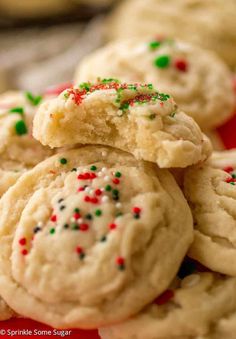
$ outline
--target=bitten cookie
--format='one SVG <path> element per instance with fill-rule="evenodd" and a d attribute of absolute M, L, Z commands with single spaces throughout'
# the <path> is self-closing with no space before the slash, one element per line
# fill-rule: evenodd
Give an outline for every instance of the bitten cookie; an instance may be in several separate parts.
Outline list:
<path fill-rule="evenodd" d="M 111 77 L 119 79 L 123 81 L 132 82 L 151 83 L 162 92 L 171 94 L 176 102 L 184 112 L 192 117 L 200 126 L 203 130 L 212 129 L 220 125 L 232 115 L 235 102 L 235 96 L 232 84 L 232 76 L 226 65 L 212 52 L 200 48 L 184 42 L 160 38 L 157 37 L 152 40 L 141 41 L 136 39 L 112 43 L 97 51 L 84 59 L 79 65 L 76 72 L 75 83 L 80 83 L 84 81 L 96 81 L 97 77 L 106 78 Z"/>
<path fill-rule="evenodd" d="M 194 221 L 194 241 L 189 250 L 189 255 L 211 269 L 215 271 L 234 276 L 236 275 L 236 198 L 235 173 L 233 168 L 226 168 L 226 171 L 205 166 L 189 168 L 185 173 L 184 184 L 184 192 L 192 210 Z"/>
<path fill-rule="evenodd" d="M 0 292 L 9 305 L 18 313 L 58 328 L 94 328 L 124 320 L 138 311 L 166 289 L 174 277 L 191 242 L 193 234 L 191 212 L 183 195 L 170 173 L 166 170 L 161 170 L 154 164 L 138 161 L 129 154 L 110 148 L 88 146 L 64 152 L 47 159 L 22 176 L 0 201 Z"/>
<path fill-rule="evenodd" d="M 82 83 L 78 87 L 66 90 L 56 98 L 41 105 L 35 116 L 33 135 L 43 144 L 52 147 L 68 146 L 78 144 L 105 144 L 132 153 L 136 158 L 157 163 L 159 167 L 185 167 L 205 160 L 211 152 L 211 146 L 209 141 L 201 131 L 196 123 L 179 109 L 172 98 L 167 94 L 157 92 L 152 85 L 131 84 L 121 83 L 112 79 L 104 79 L 97 83 Z"/>
<path fill-rule="evenodd" d="M 176 338 L 183 339 L 192 339 L 203 338 L 202 336 L 211 332 L 213 327 L 217 321 L 236 308 L 236 279 L 227 277 L 211 272 L 203 272 L 193 269 L 194 263 L 188 263 L 187 274 L 183 276 L 183 266 L 172 285 L 150 305 L 134 317 L 122 323 L 106 328 L 100 329 L 99 332 L 102 339 L 161 339 L 165 338 L 172 339 Z"/>
<path fill-rule="evenodd" d="M 34 96 L 30 93 L 12 92 L 6 92 L 0 96 L 0 161 L 0 196 L 15 182 L 24 171 L 31 168 L 44 159 L 52 154 L 52 151 L 48 148 L 43 146 L 32 137 L 32 122 L 36 108 L 42 99 L 40 96 Z"/>
<path fill-rule="evenodd" d="M 228 0 L 226 6 L 224 1 L 220 0 L 167 0 L 127 0 L 121 2 L 120 6 L 116 9 L 109 19 L 108 26 L 106 30 L 107 36 L 110 40 L 134 37 L 143 37 L 157 34 L 181 39 L 214 51 L 230 66 L 234 69 L 236 65 L 235 45 L 236 43 L 236 22 L 235 18 L 236 6 L 235 0 Z"/>

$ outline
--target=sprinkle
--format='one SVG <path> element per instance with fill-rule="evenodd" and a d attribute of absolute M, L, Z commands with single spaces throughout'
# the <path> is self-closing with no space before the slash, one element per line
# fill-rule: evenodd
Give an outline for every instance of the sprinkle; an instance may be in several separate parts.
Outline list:
<path fill-rule="evenodd" d="M 96 189 L 95 191 L 95 195 L 100 196 L 102 193 L 101 189 Z"/>
<path fill-rule="evenodd" d="M 99 198 L 94 197 L 90 199 L 90 202 L 94 204 L 97 204 L 99 202 L 98 199 Z"/>
<path fill-rule="evenodd" d="M 37 226 L 33 229 L 33 231 L 35 234 L 39 232 L 40 230 L 41 232 L 41 228 Z"/>
<path fill-rule="evenodd" d="M 66 162 L 68 162 L 66 158 L 61 158 L 60 161 L 61 164 L 64 165 L 68 163 Z"/>
<path fill-rule="evenodd" d="M 69 227 L 69 225 L 68 224 L 64 224 L 63 228 L 64 226 L 64 229 L 68 229 Z"/>
<path fill-rule="evenodd" d="M 76 213 L 80 213 L 80 209 L 79 208 L 75 208 L 74 211 Z"/>
<path fill-rule="evenodd" d="M 182 59 L 178 59 L 176 60 L 175 60 L 174 64 L 175 68 L 182 72 L 186 72 L 188 69 L 188 65 L 186 61 L 187 60 Z"/>
<path fill-rule="evenodd" d="M 152 113 L 154 114 L 151 114 L 148 116 L 149 120 L 154 120 L 156 118 L 156 114 Z M 163 104 L 163 103 L 162 102 L 162 104 Z"/>
<path fill-rule="evenodd" d="M 78 246 L 76 249 L 76 251 L 82 261 L 84 259 L 85 255 L 84 251 L 82 247 Z"/>
<path fill-rule="evenodd" d="M 110 185 L 106 185 L 105 188 L 106 191 L 111 191 L 112 187 Z"/>
<path fill-rule="evenodd" d="M 110 225 L 108 226 L 110 230 L 113 230 L 117 228 L 117 225 L 114 223 L 110 223 L 112 224 L 108 224 Z"/>
<path fill-rule="evenodd" d="M 121 208 L 122 206 L 123 205 L 119 202 L 117 203 L 116 204 L 116 208 Z"/>
<path fill-rule="evenodd" d="M 152 50 L 156 50 L 161 44 L 161 42 L 159 41 L 153 41 L 149 43 L 149 48 Z"/>
<path fill-rule="evenodd" d="M 42 96 L 35 96 L 30 92 L 25 92 L 25 95 L 26 97 L 30 102 L 33 106 L 37 106 L 42 100 Z"/>
<path fill-rule="evenodd" d="M 110 181 L 110 177 L 109 176 L 105 176 L 104 179 L 104 181 Z"/>
<path fill-rule="evenodd" d="M 19 240 L 19 244 L 22 246 L 26 245 L 26 238 L 22 238 Z"/>
<path fill-rule="evenodd" d="M 124 214 L 122 212 L 118 212 L 117 214 L 116 212 L 116 217 L 120 217 Z"/>
<path fill-rule="evenodd" d="M 24 113 L 24 108 L 22 107 L 15 107 L 11 109 L 10 108 L 9 113 L 17 113 L 23 115 Z"/>
<path fill-rule="evenodd" d="M 109 197 L 107 196 L 103 196 L 101 199 L 102 203 L 104 203 L 108 201 L 109 199 Z"/>
<path fill-rule="evenodd" d="M 77 220 L 80 218 L 81 218 L 81 217 L 80 213 L 75 213 L 73 216 L 74 219 Z"/>
<path fill-rule="evenodd" d="M 91 172 L 92 171 L 96 171 L 97 169 L 98 168 L 94 165 L 90 167 Z"/>
<path fill-rule="evenodd" d="M 85 214 L 85 218 L 88 220 L 92 220 L 93 218 L 93 217 L 89 212 L 86 216 Z"/>
<path fill-rule="evenodd" d="M 58 200 L 58 203 L 60 203 L 65 200 L 62 198 Z"/>
<path fill-rule="evenodd" d="M 169 289 L 168 289 L 158 297 L 154 302 L 155 304 L 160 305 L 166 304 L 166 303 L 174 297 L 174 291 Z"/>
<path fill-rule="evenodd" d="M 102 236 L 100 240 L 100 242 L 104 242 L 108 239 L 107 238 L 106 236 Z"/>
<path fill-rule="evenodd" d="M 100 170 L 104 173 L 108 170 L 106 169 L 108 168 L 104 167 Z"/>
<path fill-rule="evenodd" d="M 159 68 L 165 68 L 169 66 L 170 62 L 170 57 L 166 55 L 162 55 L 158 57 L 154 60 L 154 65 Z"/>
<path fill-rule="evenodd" d="M 81 218 L 77 220 L 78 224 L 82 224 L 83 222 L 83 218 Z"/>
<path fill-rule="evenodd" d="M 57 216 L 56 215 L 52 215 L 50 219 L 52 222 L 56 222 L 57 220 Z"/>
<path fill-rule="evenodd" d="M 89 196 L 85 196 L 84 199 L 85 202 L 90 202 L 90 197 Z"/>
<path fill-rule="evenodd" d="M 125 268 L 125 261 L 123 257 L 117 257 L 116 259 L 116 263 L 118 266 L 120 270 L 124 270 Z"/>
<path fill-rule="evenodd" d="M 24 248 L 21 252 L 23 256 L 24 254 L 24 256 L 28 254 L 28 251 L 25 249 Z"/>
<path fill-rule="evenodd" d="M 22 120 L 20 120 L 16 122 L 15 126 L 15 130 L 18 135 L 22 135 L 27 134 L 28 130 L 24 121 Z"/>
<path fill-rule="evenodd" d="M 77 191 L 79 192 L 84 191 L 85 191 L 85 188 L 83 187 L 79 187 Z"/>
<path fill-rule="evenodd" d="M 50 229 L 50 234 L 54 234 L 55 233 L 55 229 L 53 228 Z"/>
<path fill-rule="evenodd" d="M 141 213 L 141 209 L 138 207 L 133 207 L 132 211 L 134 212 L 132 213 L 139 214 Z"/>
<path fill-rule="evenodd" d="M 117 178 L 115 178 L 111 181 L 115 184 L 118 185 L 120 182 L 121 181 Z"/>
<path fill-rule="evenodd" d="M 95 212 L 95 215 L 99 217 L 100 216 L 102 215 L 102 211 L 99 209 L 98 208 Z"/>
<path fill-rule="evenodd" d="M 116 173 L 115 171 L 115 177 L 120 178 L 122 176 L 121 172 L 117 171 Z"/>
<path fill-rule="evenodd" d="M 67 207 L 63 205 L 61 206 L 60 207 L 59 209 L 61 210 L 61 211 L 65 209 Z"/>
<path fill-rule="evenodd" d="M 228 166 L 223 169 L 223 170 L 228 173 L 235 171 L 233 170 L 235 169 L 231 166 Z"/>
<path fill-rule="evenodd" d="M 72 168 L 71 172 L 76 172 L 78 170 L 76 168 Z"/>
<path fill-rule="evenodd" d="M 76 224 L 72 224 L 71 227 L 73 230 L 79 230 L 79 226 Z"/>
<path fill-rule="evenodd" d="M 82 223 L 79 228 L 81 231 L 85 232 L 89 229 L 89 225 L 85 223 Z"/>

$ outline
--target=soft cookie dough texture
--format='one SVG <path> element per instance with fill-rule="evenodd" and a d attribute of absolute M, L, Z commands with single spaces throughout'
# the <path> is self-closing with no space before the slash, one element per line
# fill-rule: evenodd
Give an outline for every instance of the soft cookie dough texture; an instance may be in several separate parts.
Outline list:
<path fill-rule="evenodd" d="M 187 203 L 181 191 L 168 170 L 161 170 L 154 164 L 138 161 L 129 154 L 113 149 L 102 147 L 86 146 L 50 157 L 22 176 L 12 188 L 5 194 L 0 202 L 0 292 L 9 305 L 18 313 L 58 328 L 94 328 L 121 321 L 137 312 L 165 290 L 173 279 L 192 240 L 192 217 Z"/>
<path fill-rule="evenodd" d="M 24 171 L 31 168 L 51 154 L 53 152 L 48 148 L 44 147 L 32 137 L 32 122 L 36 108 L 39 103 L 40 97 L 34 97 L 31 93 L 15 92 L 6 92 L 0 96 L 0 161 L 0 196 L 15 182 Z"/>
<path fill-rule="evenodd" d="M 76 144 L 103 144 L 118 148 L 131 153 L 138 159 L 155 162 L 162 168 L 175 167 L 183 167 L 206 160 L 212 150 L 209 140 L 204 136 L 196 123 L 178 108 L 173 99 L 167 94 L 157 92 L 152 85 L 128 84 L 118 82 L 111 79 L 105 79 L 96 84 L 88 83 L 82 83 L 78 87 L 66 90 L 56 98 L 46 102 L 41 105 L 35 116 L 33 135 L 43 144 L 52 147 L 70 146 Z"/>
<path fill-rule="evenodd" d="M 154 36 L 154 38 L 145 41 L 141 41 L 136 39 L 112 43 L 84 58 L 77 68 L 75 79 L 75 83 L 79 83 L 85 81 L 96 81 L 98 76 L 102 78 L 114 77 L 122 81 L 146 83 L 152 83 L 160 91 L 166 92 L 172 95 L 179 106 L 198 123 L 203 130 L 215 128 L 216 126 L 220 125 L 232 115 L 235 101 L 235 95 L 233 91 L 232 80 L 232 76 L 228 68 L 215 54 L 210 51 L 199 48 L 184 42 L 159 38 Z"/>
<path fill-rule="evenodd" d="M 236 305 L 236 279 L 223 276 L 210 272 L 200 272 L 196 271 L 181 278 L 177 277 L 174 282 L 166 292 L 153 303 L 146 307 L 138 314 L 124 322 L 107 328 L 103 328 L 99 330 L 100 335 L 102 339 L 161 339 L 165 338 L 172 339 L 176 338 L 183 339 L 196 339 L 205 338 L 205 335 L 211 333 L 214 325 L 230 312 L 235 311 Z M 222 339 L 227 337 L 219 337 Z"/>
<path fill-rule="evenodd" d="M 209 158 L 208 162 L 211 166 L 215 168 L 226 169 L 231 169 L 229 168 L 235 169 L 236 167 L 236 149 L 232 149 L 230 150 L 220 151 L 216 151 L 212 153 L 211 157 Z"/>
<path fill-rule="evenodd" d="M 236 257 L 236 190 L 235 182 L 236 174 L 234 167 L 228 167 L 223 170 L 205 166 L 195 167 L 191 168 L 186 171 L 184 181 L 184 192 L 192 210 L 194 221 L 194 241 L 189 250 L 189 255 L 211 269 L 215 271 L 234 276 L 236 276 L 236 267 L 235 263 Z"/>
<path fill-rule="evenodd" d="M 150 0 L 126 0 L 121 3 L 111 16 L 108 23 L 107 32 L 108 37 L 110 40 L 128 38 L 136 36 L 139 37 L 149 36 L 155 34 L 160 34 L 166 37 L 178 38 L 214 51 L 230 66 L 235 69 L 236 63 L 235 45 L 236 43 L 236 22 L 235 18 L 236 6 L 235 0 L 227 0 L 227 2 L 220 0 Z"/>

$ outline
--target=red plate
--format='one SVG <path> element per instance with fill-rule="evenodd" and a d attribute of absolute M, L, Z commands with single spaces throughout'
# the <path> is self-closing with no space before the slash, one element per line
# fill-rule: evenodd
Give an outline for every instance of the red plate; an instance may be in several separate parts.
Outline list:
<path fill-rule="evenodd" d="M 97 331 L 92 331 L 72 330 L 70 334 L 63 337 L 63 332 L 54 333 L 52 328 L 37 322 L 31 320 L 25 319 L 12 319 L 4 322 L 0 322 L 0 336 L 4 337 L 13 338 L 35 338 L 39 337 L 48 338 L 55 338 L 92 339 L 99 339 Z M 236 115 L 224 125 L 219 128 L 218 132 L 226 148 L 236 148 Z M 22 335 L 17 335 L 17 331 L 14 336 L 7 335 L 7 331 L 15 331 L 29 330 L 28 331 L 28 334 Z M 33 335 L 30 335 L 29 331 L 31 331 Z M 5 336 L 3 332 L 1 331 L 5 331 Z M 47 331 L 51 331 L 51 335 L 49 332 Z M 46 332 L 41 332 L 45 330 Z M 36 333 L 33 332 L 36 331 Z"/>

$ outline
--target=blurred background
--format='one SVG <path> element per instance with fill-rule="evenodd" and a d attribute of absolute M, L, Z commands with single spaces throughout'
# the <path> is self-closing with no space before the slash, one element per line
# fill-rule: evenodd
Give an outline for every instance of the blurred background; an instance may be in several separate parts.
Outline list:
<path fill-rule="evenodd" d="M 0 93 L 9 89 L 29 89 L 35 92 L 41 92 L 47 87 L 55 84 L 73 80 L 73 74 L 78 61 L 85 55 L 98 47 L 102 44 L 104 31 L 103 26 L 105 18 L 114 5 L 112 0 L 0 0 Z"/>

